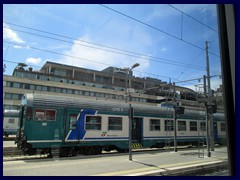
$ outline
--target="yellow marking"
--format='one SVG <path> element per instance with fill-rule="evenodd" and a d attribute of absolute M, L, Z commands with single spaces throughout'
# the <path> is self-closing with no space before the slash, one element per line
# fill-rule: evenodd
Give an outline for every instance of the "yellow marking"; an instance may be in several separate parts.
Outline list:
<path fill-rule="evenodd" d="M 135 143 L 131 144 L 132 149 L 133 148 L 137 148 L 135 149 L 139 148 L 142 148 L 142 144 L 138 143 Z"/>

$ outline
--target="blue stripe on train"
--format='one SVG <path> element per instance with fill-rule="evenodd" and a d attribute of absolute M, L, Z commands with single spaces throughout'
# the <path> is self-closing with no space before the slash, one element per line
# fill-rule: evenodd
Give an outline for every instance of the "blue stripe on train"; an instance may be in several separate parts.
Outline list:
<path fill-rule="evenodd" d="M 84 128 L 84 124 L 85 116 L 88 115 L 94 115 L 96 114 L 96 110 L 88 109 L 82 109 L 79 116 L 78 117 L 76 127 L 76 129 L 72 130 L 71 131 L 70 135 L 69 135 L 67 140 L 82 140 L 85 135 L 86 132 Z"/>

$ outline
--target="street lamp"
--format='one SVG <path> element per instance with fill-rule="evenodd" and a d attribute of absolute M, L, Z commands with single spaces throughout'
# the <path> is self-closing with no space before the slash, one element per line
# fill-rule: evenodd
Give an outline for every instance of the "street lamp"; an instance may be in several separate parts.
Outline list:
<path fill-rule="evenodd" d="M 139 63 L 135 63 L 131 68 L 124 68 L 124 71 L 125 69 L 127 73 L 126 74 L 126 94 L 128 94 L 129 100 L 129 160 L 132 161 L 132 145 L 131 147 L 132 143 L 132 119 L 133 115 L 132 117 L 131 99 L 130 90 L 131 86 L 130 79 L 128 83 L 127 82 L 129 78 L 129 75 L 132 70 L 133 69 L 141 65 Z M 126 101 L 127 103 L 127 99 L 126 97 Z M 129 86 L 129 91 L 128 89 Z"/>
<path fill-rule="evenodd" d="M 132 113 L 131 107 L 132 109 L 131 104 L 131 97 L 130 92 L 131 84 L 129 79 L 129 81 L 128 83 L 129 75 L 132 70 L 133 69 L 141 65 L 139 63 L 135 63 L 131 68 L 124 68 L 121 70 L 114 70 L 113 73 L 116 72 L 124 72 L 126 75 L 126 98 L 125 100 L 127 104 L 127 97 L 129 97 L 129 160 L 132 161 L 132 145 L 131 147 L 132 141 L 132 118 L 131 113 L 132 115 L 131 111 Z"/>

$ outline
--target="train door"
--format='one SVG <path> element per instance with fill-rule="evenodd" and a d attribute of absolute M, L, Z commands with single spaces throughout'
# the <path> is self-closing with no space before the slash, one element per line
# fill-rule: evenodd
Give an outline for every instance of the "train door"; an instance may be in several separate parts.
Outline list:
<path fill-rule="evenodd" d="M 72 130 L 76 130 L 77 128 L 77 118 L 80 112 L 79 111 L 65 110 L 64 117 L 64 136 L 63 141 L 66 142 L 69 137 L 70 134 Z M 74 140 L 80 139 L 76 137 L 76 139 Z"/>
<path fill-rule="evenodd" d="M 143 124 L 143 118 L 134 117 L 132 123 L 132 143 L 142 143 L 142 138 L 143 126 L 142 122 Z"/>

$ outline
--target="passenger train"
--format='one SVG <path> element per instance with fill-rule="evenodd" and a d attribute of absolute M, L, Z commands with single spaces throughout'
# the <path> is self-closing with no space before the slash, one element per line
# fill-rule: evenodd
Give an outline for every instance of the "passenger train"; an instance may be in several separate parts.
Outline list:
<path fill-rule="evenodd" d="M 15 142 L 18 148 L 22 150 L 26 154 L 46 153 L 51 156 L 53 151 L 57 149 L 60 153 L 59 156 L 74 156 L 79 153 L 82 154 L 99 154 L 104 150 L 108 151 L 115 150 L 122 152 L 128 152 L 129 136 L 129 107 L 128 103 L 99 100 L 94 100 L 79 98 L 40 94 L 25 94 L 22 98 L 18 133 Z M 173 108 L 166 108 L 154 106 L 136 104 L 132 104 L 134 115 L 132 122 L 132 147 L 152 148 L 155 147 L 159 148 L 165 146 L 167 141 L 173 143 L 174 130 L 173 115 Z M 205 112 L 201 111 L 194 111 L 185 109 L 184 114 L 178 115 L 177 120 L 177 145 L 197 145 L 200 138 L 205 140 L 206 134 Z M 213 113 L 214 127 L 215 143 L 224 143 L 226 138 L 224 114 Z"/>
<path fill-rule="evenodd" d="M 6 138 L 7 137 L 10 135 L 16 135 L 17 133 L 19 118 L 19 110 L 4 110 L 3 115 L 3 134 Z"/>

